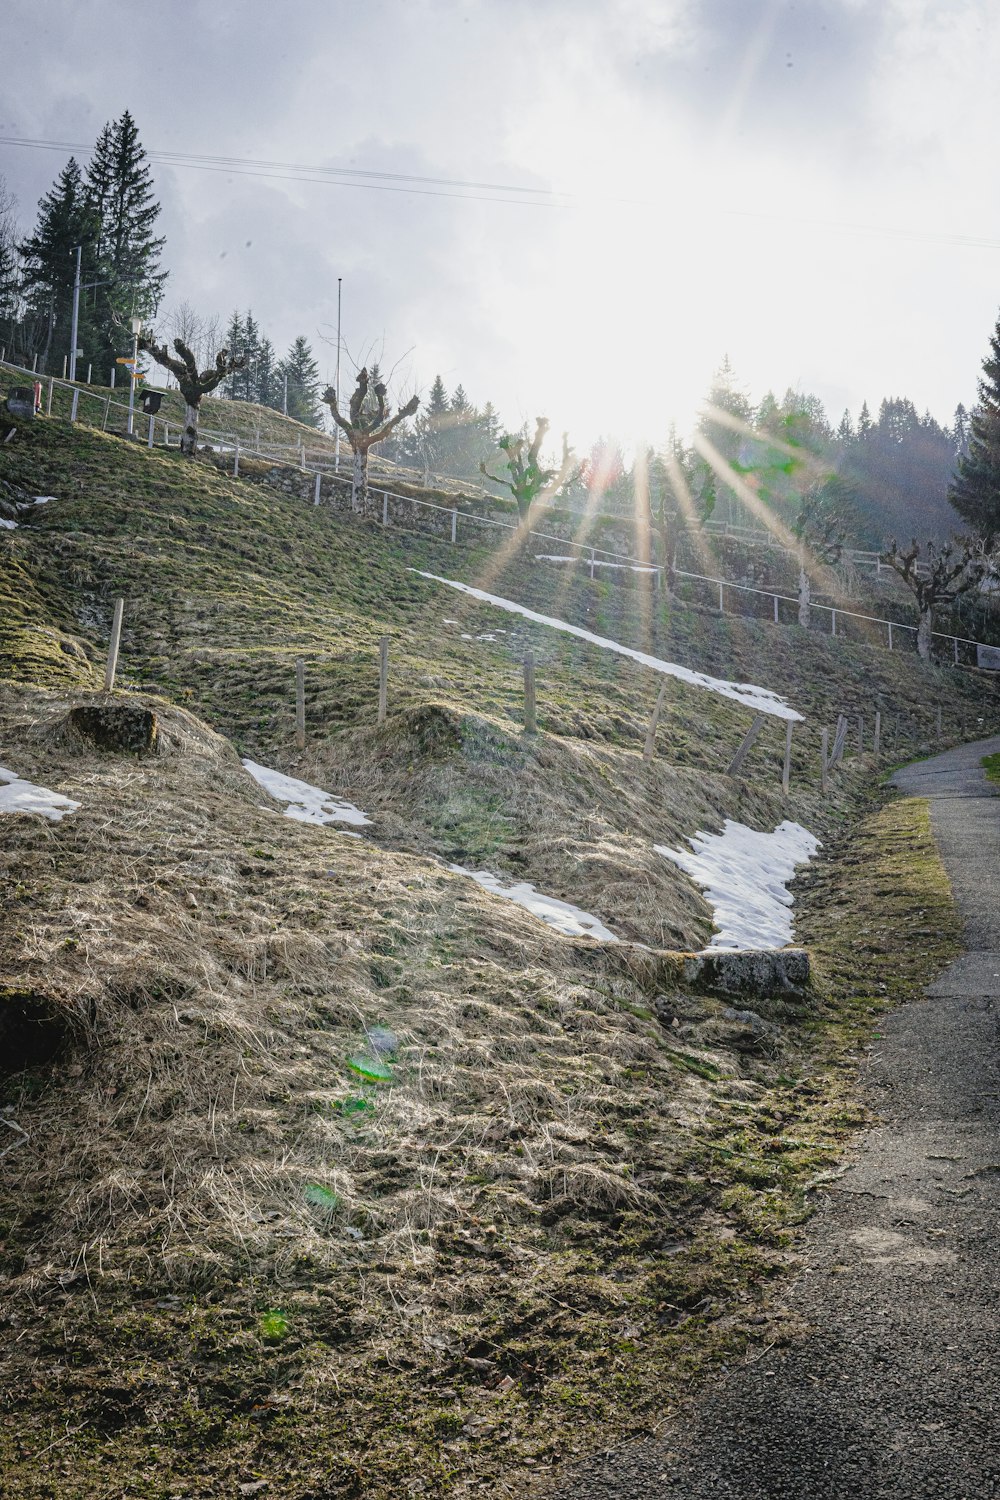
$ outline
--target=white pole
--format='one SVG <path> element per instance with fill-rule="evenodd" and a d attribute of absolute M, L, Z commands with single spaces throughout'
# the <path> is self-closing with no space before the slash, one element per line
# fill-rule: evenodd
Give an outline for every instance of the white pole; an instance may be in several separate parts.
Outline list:
<path fill-rule="evenodd" d="M 147 447 L 151 449 L 154 444 L 154 430 L 155 418 L 151 415 L 149 418 L 147 443 Z"/>
<path fill-rule="evenodd" d="M 337 349 L 336 354 L 335 377 L 335 391 L 338 403 L 340 399 L 340 360 L 341 338 L 341 308 L 342 278 L 338 277 Z M 340 429 L 339 424 L 335 424 L 335 473 L 339 473 L 340 441 Z"/>
<path fill-rule="evenodd" d="M 79 301 L 81 285 L 81 265 L 82 245 L 75 247 L 76 262 L 73 295 L 71 330 L 71 347 L 69 361 L 69 380 L 76 381 L 76 368 L 79 322 Z"/>
<path fill-rule="evenodd" d="M 134 421 L 134 402 L 136 379 L 136 370 L 138 354 L 138 330 L 134 330 L 133 347 L 133 360 L 130 372 L 128 418 L 127 429 L 129 435 L 133 435 Z"/>
<path fill-rule="evenodd" d="M 287 372 L 285 371 L 283 379 L 283 415 L 287 418 L 287 405 L 288 381 Z"/>
<path fill-rule="evenodd" d="M 319 506 L 321 497 L 321 475 L 318 471 L 315 476 L 314 495 L 314 506 Z"/>
<path fill-rule="evenodd" d="M 116 371 L 115 367 L 112 367 L 111 372 L 110 387 L 113 391 L 115 389 L 116 379 Z"/>

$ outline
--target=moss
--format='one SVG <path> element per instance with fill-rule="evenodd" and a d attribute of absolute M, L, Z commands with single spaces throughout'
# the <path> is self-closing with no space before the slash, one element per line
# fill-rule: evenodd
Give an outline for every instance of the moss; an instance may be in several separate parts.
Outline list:
<path fill-rule="evenodd" d="M 1000 782 L 1000 753 L 982 757 L 982 764 L 986 772 L 987 779 L 996 782 Z"/>

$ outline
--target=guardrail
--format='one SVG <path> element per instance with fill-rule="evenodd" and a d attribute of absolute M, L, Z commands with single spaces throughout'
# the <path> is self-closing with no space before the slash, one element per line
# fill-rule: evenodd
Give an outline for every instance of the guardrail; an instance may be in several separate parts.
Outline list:
<path fill-rule="evenodd" d="M 241 436 L 199 427 L 199 437 L 219 440 L 207 445 L 218 452 L 232 452 L 235 472 L 238 476 L 240 453 L 284 463 L 286 455 L 298 454 L 300 470 L 317 478 L 315 503 L 319 503 L 319 485 L 323 478 L 350 488 L 351 478 L 334 470 L 332 457 L 328 465 L 311 454 L 313 467 L 307 467 L 305 442 L 294 445 L 273 444 L 250 446 Z M 528 536 L 575 550 L 593 578 L 598 567 L 629 569 L 654 575 L 656 588 L 661 589 L 665 570 L 661 565 L 626 554 L 531 529 Z M 370 485 L 368 494 L 382 497 L 382 525 L 389 526 L 389 500 L 405 506 L 437 512 L 450 517 L 451 543 L 457 542 L 459 523 L 517 533 L 518 523 L 503 521 Z M 780 604 L 793 605 L 798 616 L 799 601 L 797 597 L 675 568 L 673 576 L 708 585 L 717 594 L 719 611 L 725 614 L 725 593 L 730 591 L 770 601 L 774 624 L 782 624 Z M 838 637 L 838 618 L 884 629 L 888 651 L 896 650 L 895 637 L 901 631 L 916 638 L 918 626 L 822 603 L 810 602 L 809 613 L 830 615 L 830 636 Z M 79 398 L 81 394 L 103 407 L 102 430 L 106 429 L 111 408 L 128 413 L 128 405 L 100 395 L 81 382 L 74 383 L 49 376 L 41 380 L 48 388 L 46 411 L 51 413 L 53 391 L 58 387 L 73 392 L 70 421 L 79 420 Z M 960 645 L 977 650 L 988 643 L 934 630 L 932 639 L 950 643 L 953 663 L 961 666 Z M 157 424 L 165 430 L 165 442 L 169 445 L 171 423 L 157 416 L 147 416 L 147 446 L 153 447 Z M 4 361 L 5 366 L 38 380 L 33 371 Z M 134 409 L 133 416 L 140 419 L 147 414 Z M 779 542 L 774 547 L 787 551 Z M 872 557 L 877 554 L 857 554 Z"/>

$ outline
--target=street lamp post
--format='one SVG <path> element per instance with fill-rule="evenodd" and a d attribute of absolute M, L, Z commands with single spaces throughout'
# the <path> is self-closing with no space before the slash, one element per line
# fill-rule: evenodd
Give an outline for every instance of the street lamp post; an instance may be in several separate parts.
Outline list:
<path fill-rule="evenodd" d="M 133 355 L 130 373 L 129 405 L 128 410 L 128 436 L 133 435 L 135 389 L 137 378 L 138 348 L 138 340 L 142 325 L 141 319 L 134 316 L 131 320 L 131 328 L 133 335 Z"/>

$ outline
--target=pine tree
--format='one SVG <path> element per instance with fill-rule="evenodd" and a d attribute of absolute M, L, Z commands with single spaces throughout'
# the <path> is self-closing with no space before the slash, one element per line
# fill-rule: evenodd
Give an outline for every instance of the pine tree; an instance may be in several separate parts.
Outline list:
<path fill-rule="evenodd" d="M 155 235 L 154 226 L 162 208 L 154 198 L 151 173 L 134 119 L 126 110 L 118 121 L 106 124 L 99 136 L 87 174 L 86 193 L 88 207 L 98 226 L 96 258 L 100 284 L 93 288 L 92 317 L 98 344 L 97 359 L 112 358 L 123 342 L 123 329 L 133 315 L 148 321 L 157 311 L 167 273 L 158 270 L 164 239 Z"/>
<path fill-rule="evenodd" d="M 857 437 L 859 442 L 865 442 L 870 436 L 873 430 L 874 426 L 870 416 L 869 409 L 866 401 L 864 401 L 859 416 L 857 431 Z"/>
<path fill-rule="evenodd" d="M 34 233 L 19 246 L 23 261 L 23 286 L 28 315 L 37 317 L 45 326 L 40 358 L 42 367 L 61 371 L 62 357 L 69 352 L 75 272 L 75 246 L 84 246 L 84 266 L 92 266 L 96 235 L 93 217 L 85 196 L 81 168 L 72 156 L 50 190 L 39 202 L 39 213 Z M 79 337 L 86 348 L 90 336 L 87 309 L 81 306 Z"/>
<path fill-rule="evenodd" d="M 855 434 L 849 409 L 845 408 L 837 432 L 838 439 L 843 443 L 848 444 L 854 441 Z"/>
<path fill-rule="evenodd" d="M 235 376 L 235 389 L 239 392 L 236 398 L 248 403 L 257 400 L 258 366 L 260 351 L 260 332 L 259 327 L 248 308 L 243 324 L 243 340 L 240 350 L 245 362 L 243 370 Z"/>
<path fill-rule="evenodd" d="M 245 339 L 243 322 L 238 311 L 234 309 L 225 333 L 225 347 L 231 357 L 242 356 Z M 240 400 L 240 389 L 241 377 L 239 369 L 235 369 L 223 381 L 221 386 L 223 397 L 232 400 Z"/>
<path fill-rule="evenodd" d="M 957 473 L 949 489 L 949 499 L 952 505 L 983 540 L 987 548 L 991 548 L 1000 535 L 1000 317 L 989 342 L 990 351 L 983 363 L 983 374 L 978 383 L 979 401 L 969 421 L 967 454 L 959 457 Z"/>
<path fill-rule="evenodd" d="M 319 406 L 320 377 L 317 365 L 308 342 L 304 336 L 297 336 L 280 368 L 280 378 L 287 376 L 287 414 L 297 420 L 316 427 L 323 427 L 322 416 Z"/>
<path fill-rule="evenodd" d="M 969 414 L 963 403 L 959 403 L 955 410 L 953 423 L 952 434 L 956 455 L 964 455 L 968 452 L 969 434 Z"/>
<path fill-rule="evenodd" d="M 257 361 L 254 399 L 261 404 L 274 407 L 276 399 L 280 400 L 281 392 L 279 385 L 277 363 L 273 346 L 268 338 L 264 337 L 260 342 Z"/>

